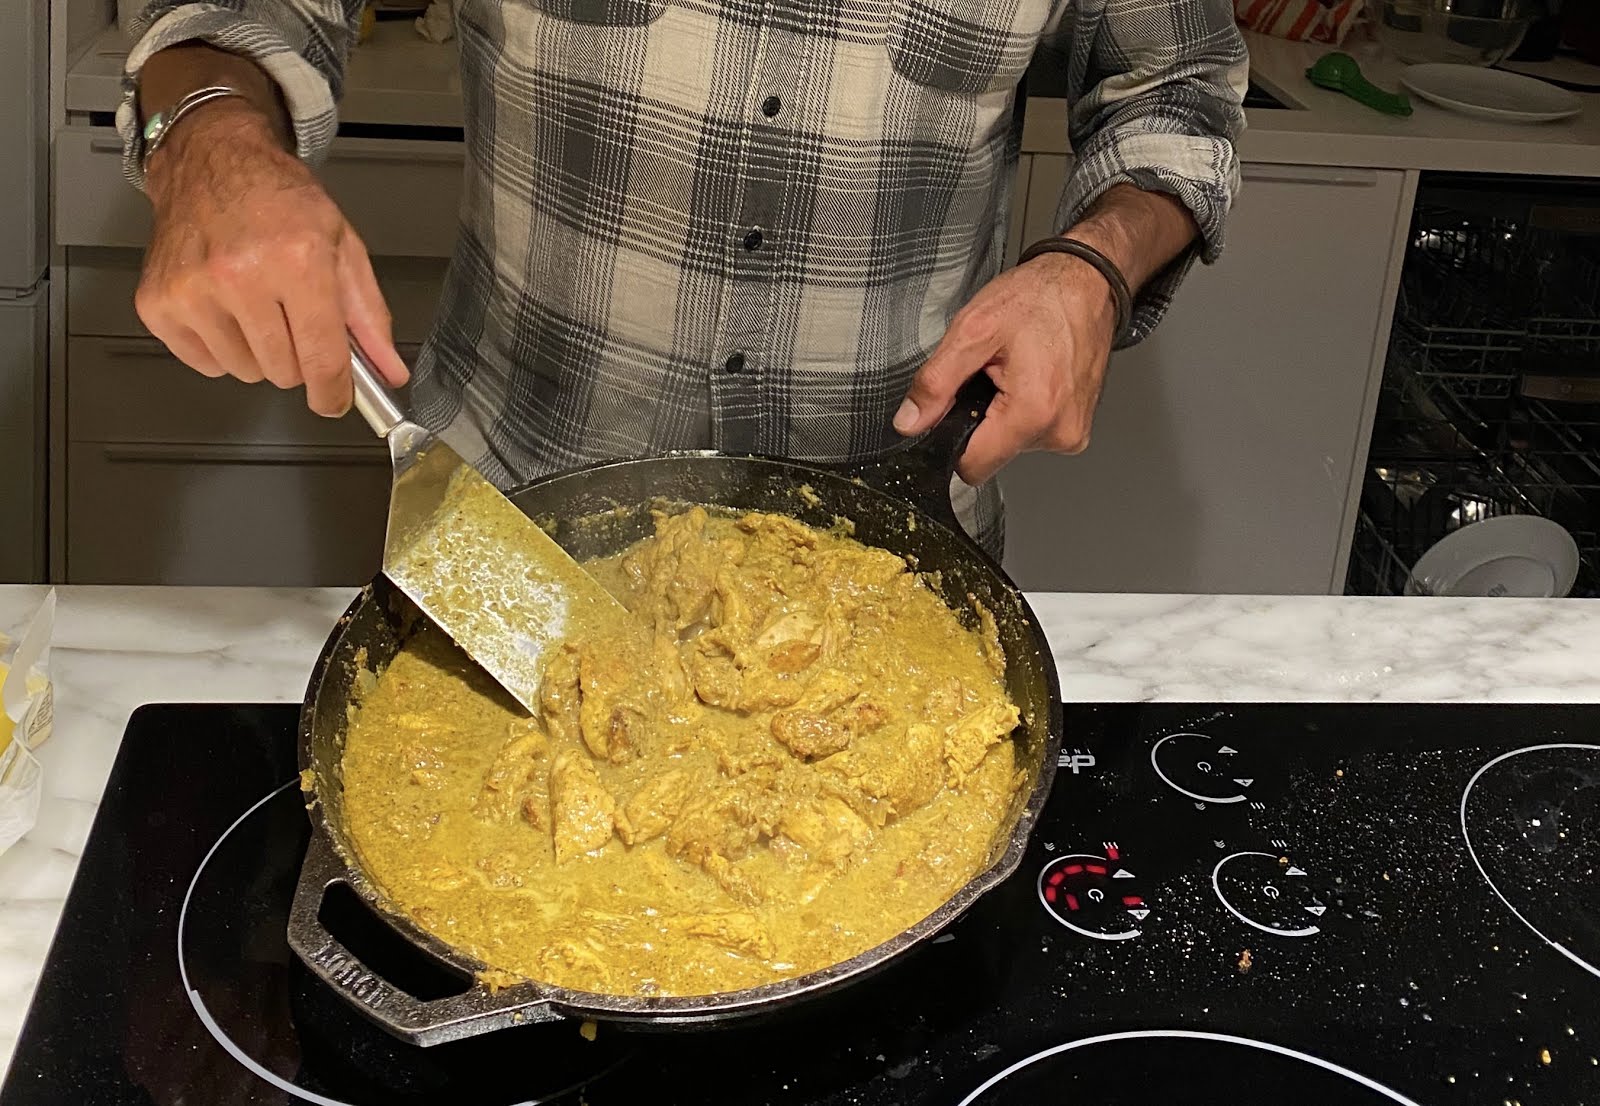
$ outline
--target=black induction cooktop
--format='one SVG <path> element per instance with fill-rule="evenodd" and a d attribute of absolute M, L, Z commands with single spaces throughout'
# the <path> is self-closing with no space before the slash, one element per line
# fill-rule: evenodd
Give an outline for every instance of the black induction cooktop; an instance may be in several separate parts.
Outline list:
<path fill-rule="evenodd" d="M 882 1104 L 1374 1104 L 1600 1104 L 1600 708 L 1535 706 L 1129 705 L 1069 707 L 1067 752 L 1023 867 L 946 933 L 873 978 L 763 1023 L 666 1033 L 600 1027 L 592 1040 L 573 1023 L 530 1025 L 425 1050 L 394 1041 L 321 986 L 285 947 L 284 923 L 308 829 L 294 781 L 293 706 L 149 706 L 132 717 L 5 1085 L 1 1104 L 263 1103 Z M 373 966 L 426 997 L 435 981 L 352 902 L 332 897 L 323 918 Z"/>

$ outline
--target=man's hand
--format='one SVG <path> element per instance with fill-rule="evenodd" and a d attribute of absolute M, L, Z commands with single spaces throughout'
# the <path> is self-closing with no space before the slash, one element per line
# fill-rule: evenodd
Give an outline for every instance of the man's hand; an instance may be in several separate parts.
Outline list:
<path fill-rule="evenodd" d="M 918 373 L 894 421 L 895 430 L 908 437 L 928 430 L 948 411 L 960 386 L 979 370 L 987 372 L 999 390 L 959 461 L 958 474 L 971 486 L 988 480 L 1016 455 L 1030 448 L 1077 454 L 1087 447 L 1114 335 L 1115 307 L 1109 284 L 1093 265 L 1070 255 L 1049 252 L 992 279 L 954 318 L 944 337 Z M 1106 191 L 1068 235 L 1096 248 L 1116 264 L 1134 293 L 1193 242 L 1198 230 L 1187 208 L 1172 197 L 1119 184 Z"/>
<path fill-rule="evenodd" d="M 154 229 L 135 303 L 143 323 L 181 360 L 208 377 L 231 375 L 247 382 L 266 380 L 283 389 L 305 384 L 308 407 L 325 416 L 342 416 L 352 403 L 347 328 L 392 386 L 404 383 L 408 373 L 393 345 L 389 315 L 363 244 L 307 167 L 288 151 L 271 118 L 242 99 L 221 99 L 198 109 L 181 121 L 147 166 L 146 190 L 154 206 Z"/>
<path fill-rule="evenodd" d="M 1115 326 L 1115 307 L 1107 281 L 1088 263 L 1065 254 L 1046 254 L 994 278 L 956 315 L 942 340 L 917 375 L 893 425 L 901 434 L 914 435 L 931 428 L 950 408 L 960 386 L 976 372 L 986 371 L 999 390 L 959 460 L 958 473 L 969 486 L 983 483 L 1020 452 L 1035 448 L 1075 454 L 1087 446 L 1093 413 L 1099 397 Z"/>

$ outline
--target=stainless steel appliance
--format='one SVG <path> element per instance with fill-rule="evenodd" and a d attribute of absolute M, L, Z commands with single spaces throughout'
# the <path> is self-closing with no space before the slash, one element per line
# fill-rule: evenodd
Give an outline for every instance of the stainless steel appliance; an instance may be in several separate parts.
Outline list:
<path fill-rule="evenodd" d="M 0 35 L 0 196 L 6 201 L 0 209 L 0 534 L 0 582 L 32 581 L 43 578 L 45 549 L 45 388 L 47 336 L 48 190 L 48 5 L 35 0 L 0 0 L 5 33 Z"/>

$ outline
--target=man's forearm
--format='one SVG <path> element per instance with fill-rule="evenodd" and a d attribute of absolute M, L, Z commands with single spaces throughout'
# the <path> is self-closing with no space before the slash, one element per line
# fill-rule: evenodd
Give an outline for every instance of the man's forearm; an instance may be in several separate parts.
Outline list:
<path fill-rule="evenodd" d="M 146 120 L 154 113 L 168 110 L 188 93 L 210 85 L 225 85 L 238 90 L 249 104 L 269 120 L 274 131 L 286 145 L 292 146 L 292 125 L 278 86 L 256 63 L 239 55 L 199 42 L 187 42 L 155 52 L 146 62 L 140 75 L 138 103 L 141 120 Z M 229 106 L 239 106 L 236 98 Z"/>
<path fill-rule="evenodd" d="M 1117 184 L 1103 193 L 1076 224 L 1065 231 L 1064 235 L 1081 240 L 1101 251 L 1118 266 L 1134 294 L 1191 245 L 1199 232 L 1189 209 L 1175 197 L 1162 193 L 1145 191 L 1128 184 Z"/>

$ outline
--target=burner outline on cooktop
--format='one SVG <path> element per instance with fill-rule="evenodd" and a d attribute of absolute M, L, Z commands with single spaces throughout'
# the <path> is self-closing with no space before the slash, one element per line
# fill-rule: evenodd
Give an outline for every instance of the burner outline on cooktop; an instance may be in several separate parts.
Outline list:
<path fill-rule="evenodd" d="M 1134 1030 L 1101 1035 L 1067 1042 L 1041 1051 L 1016 1062 L 992 1076 L 958 1103 L 958 1106 L 969 1106 L 992 1087 L 1016 1072 L 1037 1062 L 1073 1050 L 1099 1044 L 1145 1038 L 1202 1040 L 1244 1046 L 1303 1061 L 1351 1080 L 1390 1099 L 1401 1106 L 1421 1106 L 1417 1102 L 1363 1075 L 1330 1061 L 1280 1045 L 1224 1033 L 1190 1030 Z"/>
<path fill-rule="evenodd" d="M 267 1083 L 299 1100 L 319 1106 L 356 1106 L 343 1100 L 329 1097 L 291 1083 L 260 1064 L 233 1041 L 214 1018 L 190 980 L 184 951 L 186 927 L 191 899 L 212 857 L 235 830 L 259 810 L 287 791 L 299 785 L 299 778 L 293 778 L 262 797 L 230 824 L 210 847 L 197 866 L 183 897 L 177 924 L 177 964 L 181 984 L 197 1016 L 216 1042 L 242 1067 Z M 537 1106 L 561 1099 L 577 1088 L 568 1086 L 551 1095 L 523 1100 L 514 1106 Z"/>
<path fill-rule="evenodd" d="M 1467 826 L 1467 809 L 1472 790 L 1482 776 L 1492 768 L 1504 761 L 1522 754 L 1555 750 L 1580 750 L 1600 753 L 1600 745 L 1577 743 L 1546 743 L 1513 750 L 1498 755 L 1480 767 L 1469 780 L 1463 792 L 1459 808 L 1460 828 L 1468 853 L 1484 882 L 1496 896 L 1527 929 L 1557 952 L 1594 976 L 1600 977 L 1600 966 L 1591 964 L 1564 946 L 1545 935 L 1503 894 L 1488 873 L 1478 855 Z"/>
<path fill-rule="evenodd" d="M 1315 925 L 1299 929 L 1281 929 L 1255 921 L 1243 913 L 1230 902 L 1221 889 L 1220 876 L 1222 870 L 1229 862 L 1245 857 L 1263 857 L 1269 860 L 1278 860 L 1273 854 L 1256 851 L 1241 851 L 1228 855 L 1218 862 L 1212 872 L 1212 882 L 1214 893 L 1225 908 L 1237 918 L 1252 927 L 1275 936 L 1296 938 L 1314 936 L 1322 931 Z M 1299 876 L 1305 874 L 1298 869 L 1291 866 L 1286 874 Z"/>
<path fill-rule="evenodd" d="M 186 926 L 190 902 L 197 885 L 212 857 L 230 835 L 259 809 L 296 784 L 298 780 L 290 780 L 270 792 L 243 812 L 213 843 L 197 866 L 183 897 L 177 925 L 177 960 L 179 975 L 184 991 L 201 1022 L 221 1047 L 248 1071 L 276 1088 L 304 1101 L 321 1106 L 353 1106 L 343 1101 L 327 1097 L 297 1086 L 256 1062 L 223 1031 L 190 981 L 184 952 Z"/>
<path fill-rule="evenodd" d="M 1054 857 L 1044 865 L 1036 879 L 1036 893 L 1041 905 L 1049 916 L 1068 929 L 1083 936 L 1102 941 L 1117 942 L 1133 939 L 1142 935 L 1142 930 L 1136 927 L 1125 931 L 1099 932 L 1076 925 L 1066 919 L 1048 899 L 1046 894 L 1047 878 L 1052 869 L 1071 860 L 1080 860 L 1109 867 L 1117 862 L 1106 857 L 1089 854 L 1067 854 L 1062 856 Z M 1132 875 L 1118 865 L 1116 878 Z M 1148 916 L 1148 909 L 1145 909 L 1138 917 Z"/>
<path fill-rule="evenodd" d="M 1198 738 L 1209 741 L 1214 740 L 1210 735 L 1194 732 L 1179 732 L 1166 735 L 1151 747 L 1150 758 L 1153 769 L 1161 781 L 1178 793 L 1198 802 L 1222 804 L 1232 804 L 1246 801 L 1246 795 L 1242 793 L 1234 796 L 1213 796 L 1200 794 L 1186 789 L 1175 782 L 1161 768 L 1158 757 L 1158 750 L 1168 742 L 1176 738 Z M 1230 754 L 1237 751 L 1229 749 Z"/>

